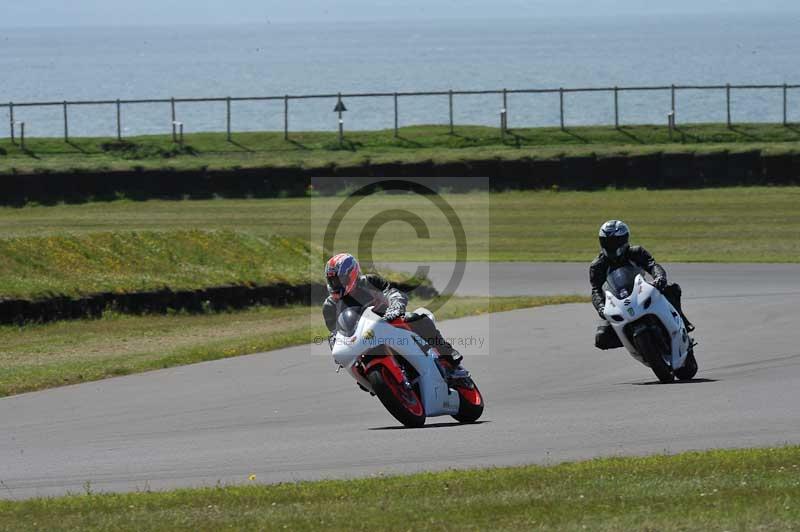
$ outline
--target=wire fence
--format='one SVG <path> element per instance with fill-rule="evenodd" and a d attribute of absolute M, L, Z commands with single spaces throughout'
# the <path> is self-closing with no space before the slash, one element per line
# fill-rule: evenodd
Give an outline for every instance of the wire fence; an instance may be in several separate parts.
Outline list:
<path fill-rule="evenodd" d="M 678 125 L 677 95 L 682 92 L 697 91 L 709 91 L 724 95 L 726 123 L 729 128 L 733 126 L 732 92 L 745 90 L 772 91 L 782 98 L 782 125 L 789 125 L 789 92 L 800 88 L 797 84 L 725 85 L 678 85 L 570 88 L 462 90 L 410 92 L 334 93 L 323 94 L 237 97 L 90 100 L 71 101 L 17 102 L 0 103 L 0 108 L 6 108 L 9 120 L 8 136 L 14 144 L 19 140 L 24 146 L 26 122 L 15 119 L 15 110 L 27 108 L 61 108 L 64 141 L 69 142 L 71 125 L 70 110 L 82 107 L 95 107 L 108 108 L 115 114 L 116 139 L 123 140 L 123 123 L 129 108 L 148 104 L 163 105 L 164 133 L 171 132 L 174 142 L 183 142 L 184 123 L 180 118 L 178 104 L 211 103 L 224 104 L 226 139 L 231 140 L 235 129 L 231 107 L 240 102 L 277 102 L 283 104 L 283 137 L 288 140 L 290 135 L 291 112 L 304 102 L 312 100 L 335 100 L 333 111 L 336 115 L 340 142 L 344 134 L 344 113 L 353 107 L 353 99 L 390 99 L 393 106 L 393 127 L 395 136 L 399 136 L 401 124 L 401 100 L 423 97 L 441 97 L 448 110 L 450 133 L 456 126 L 454 115 L 458 98 L 472 96 L 497 96 L 497 124 L 502 134 L 508 130 L 510 122 L 509 96 L 518 94 L 539 95 L 547 94 L 558 95 L 558 122 L 562 130 L 567 129 L 566 111 L 571 95 L 583 93 L 604 94 L 609 96 L 608 104 L 613 116 L 613 127 L 622 128 L 620 96 L 625 93 L 661 93 L 669 95 L 670 105 L 663 117 L 670 130 Z M 518 126 L 533 127 L 538 124 L 519 122 Z M 598 123 L 597 125 L 612 125 L 611 123 Z"/>

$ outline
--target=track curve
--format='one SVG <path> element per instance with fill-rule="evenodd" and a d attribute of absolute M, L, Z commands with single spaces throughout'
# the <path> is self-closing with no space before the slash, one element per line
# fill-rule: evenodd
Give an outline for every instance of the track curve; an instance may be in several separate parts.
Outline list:
<path fill-rule="evenodd" d="M 9 397 L 0 400 L 0 496 L 15 498 L 83 491 L 88 481 L 93 491 L 151 489 L 247 482 L 248 475 L 256 474 L 259 482 L 345 477 L 449 468 L 550 462 L 620 454 L 637 454 L 717 447 L 739 447 L 800 442 L 800 266 L 677 265 L 669 270 L 687 293 L 687 312 L 697 325 L 699 372 L 696 382 L 654 386 L 654 375 L 622 351 L 599 352 L 592 347 L 595 315 L 589 305 L 565 305 L 448 321 L 441 325 L 447 336 L 471 336 L 489 324 L 488 356 L 465 352 L 467 362 L 487 400 L 482 424 L 453 427 L 450 418 L 430 418 L 427 429 L 402 430 L 377 401 L 357 389 L 349 377 L 336 373 L 325 346 L 305 346 Z M 519 263 L 500 283 L 513 283 L 518 293 L 531 293 L 533 285 L 549 286 L 542 265 Z M 492 294 L 507 290 L 493 278 Z M 551 267 L 561 275 L 573 265 Z"/>

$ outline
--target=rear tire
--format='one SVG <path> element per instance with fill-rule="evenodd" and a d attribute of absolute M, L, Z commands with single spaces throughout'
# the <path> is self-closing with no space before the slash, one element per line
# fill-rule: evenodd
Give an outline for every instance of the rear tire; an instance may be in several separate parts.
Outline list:
<path fill-rule="evenodd" d="M 378 366 L 367 374 L 373 391 L 390 414 L 406 427 L 416 428 L 424 426 L 426 418 L 419 394 L 414 390 L 406 390 L 402 383 L 398 383 L 390 371 L 383 366 Z"/>
<path fill-rule="evenodd" d="M 695 357 L 692 350 L 687 356 L 684 366 L 674 372 L 675 376 L 681 381 L 690 380 L 695 376 L 698 370 L 698 365 Z"/>
<path fill-rule="evenodd" d="M 475 384 L 470 377 L 466 386 L 455 387 L 459 395 L 459 412 L 451 417 L 462 423 L 475 423 L 481 416 L 484 409 L 484 403 L 482 395 Z"/>
<path fill-rule="evenodd" d="M 674 376 L 671 368 L 664 360 L 662 354 L 662 343 L 649 332 L 644 333 L 634 337 L 634 342 L 637 350 L 643 357 L 660 382 L 663 383 L 670 383 L 674 381 Z"/>

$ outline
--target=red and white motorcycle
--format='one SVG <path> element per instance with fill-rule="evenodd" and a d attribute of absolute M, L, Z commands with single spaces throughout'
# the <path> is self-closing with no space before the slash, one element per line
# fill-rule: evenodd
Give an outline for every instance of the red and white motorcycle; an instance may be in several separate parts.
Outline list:
<path fill-rule="evenodd" d="M 444 371 L 438 362 L 438 352 L 423 339 L 412 331 L 408 323 L 402 320 L 387 322 L 374 312 L 372 307 L 351 307 L 341 312 L 337 320 L 337 327 L 330 339 L 330 346 L 334 360 L 340 369 L 344 368 L 354 378 L 361 389 L 377 396 L 386 409 L 406 427 L 422 427 L 428 417 L 449 415 L 463 423 L 475 422 L 482 415 L 484 407 L 483 397 L 470 376 L 448 385 Z M 433 316 L 427 309 L 421 308 L 413 311 L 418 314 L 426 314 L 433 320 Z"/>

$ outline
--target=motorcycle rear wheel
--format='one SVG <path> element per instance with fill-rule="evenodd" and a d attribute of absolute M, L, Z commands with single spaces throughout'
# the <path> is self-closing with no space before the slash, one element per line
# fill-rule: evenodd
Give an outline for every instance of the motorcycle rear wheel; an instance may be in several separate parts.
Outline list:
<path fill-rule="evenodd" d="M 425 424 L 426 418 L 419 394 L 414 390 L 406 389 L 402 383 L 397 381 L 390 371 L 383 366 L 376 366 L 367 376 L 371 384 L 373 391 L 390 414 L 406 427 L 414 428 L 421 427 Z"/>

